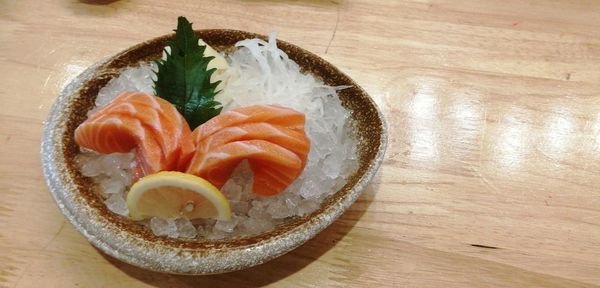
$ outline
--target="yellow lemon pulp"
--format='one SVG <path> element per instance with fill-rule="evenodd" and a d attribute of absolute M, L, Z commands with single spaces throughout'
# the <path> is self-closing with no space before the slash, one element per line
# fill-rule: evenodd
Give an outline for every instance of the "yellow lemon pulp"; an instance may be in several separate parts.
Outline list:
<path fill-rule="evenodd" d="M 189 174 L 178 172 L 164 171 L 158 173 L 149 175 L 142 178 L 131 187 L 126 200 L 129 211 L 130 218 L 134 220 L 140 220 L 153 217 L 168 218 L 185 217 L 189 219 L 206 218 L 211 218 L 221 220 L 231 220 L 231 209 L 228 201 L 224 196 L 217 188 L 207 181 L 199 177 Z"/>

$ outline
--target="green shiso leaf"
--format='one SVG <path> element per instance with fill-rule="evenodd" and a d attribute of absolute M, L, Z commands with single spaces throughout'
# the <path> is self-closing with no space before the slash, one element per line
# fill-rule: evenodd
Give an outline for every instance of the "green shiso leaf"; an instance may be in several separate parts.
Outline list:
<path fill-rule="evenodd" d="M 192 29 L 192 25 L 185 17 L 179 16 L 175 37 L 167 43 L 170 49 L 165 60 L 157 60 L 158 70 L 154 84 L 155 94 L 173 104 L 186 120 L 192 130 L 220 113 L 222 108 L 220 103 L 213 99 L 218 92 L 216 88 L 220 81 L 210 83 L 211 76 L 216 69 L 208 69 L 208 64 L 214 57 L 203 57 L 206 46 L 198 44 L 198 38 Z"/>

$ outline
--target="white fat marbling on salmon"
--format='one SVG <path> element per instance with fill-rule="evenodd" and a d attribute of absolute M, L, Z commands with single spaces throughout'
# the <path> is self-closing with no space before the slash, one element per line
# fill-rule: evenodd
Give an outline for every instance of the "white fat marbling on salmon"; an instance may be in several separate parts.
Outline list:
<path fill-rule="evenodd" d="M 249 116 L 240 112 L 239 112 L 235 110 L 231 110 L 231 111 L 226 112 L 223 114 L 222 115 L 233 117 L 238 120 L 241 121 L 243 121 L 249 118 Z"/>
<path fill-rule="evenodd" d="M 236 141 L 238 142 L 233 142 L 233 143 L 236 147 L 237 148 L 244 151 L 249 154 L 253 153 L 257 153 L 266 152 L 265 150 L 255 145 L 248 144 L 247 142 L 241 141 Z"/>
<path fill-rule="evenodd" d="M 113 106 L 114 111 L 121 111 L 128 112 L 132 115 L 133 115 L 138 112 L 137 111 L 136 107 L 133 104 L 125 102 L 121 102 Z"/>
<path fill-rule="evenodd" d="M 262 169 L 260 173 L 265 174 L 268 176 L 273 180 L 274 180 L 283 185 L 285 185 L 289 183 L 290 179 L 292 179 L 294 175 L 287 175 L 280 172 L 274 168 L 269 168 L 271 169 Z"/>
<path fill-rule="evenodd" d="M 232 156 L 231 155 L 231 154 L 224 152 L 216 152 L 214 153 L 210 153 L 205 156 L 204 159 L 205 160 L 212 159 L 210 160 L 219 159 L 226 159 Z"/>
<path fill-rule="evenodd" d="M 149 99 L 149 103 L 153 104 L 152 105 L 152 108 L 159 110 L 162 110 L 159 104 L 156 99 L 157 97 L 149 95 L 145 95 L 145 98 Z"/>
<path fill-rule="evenodd" d="M 289 135 L 288 135 L 284 133 L 279 129 L 274 126 L 274 125 L 266 123 L 260 123 L 261 126 L 267 129 L 269 133 L 273 136 L 283 137 L 290 138 Z"/>
<path fill-rule="evenodd" d="M 238 136 L 235 138 L 240 138 L 250 133 L 247 130 L 242 128 L 238 126 L 233 126 L 235 127 L 227 127 L 217 133 L 219 133 L 222 131 L 226 132 L 229 136 L 234 136 L 232 135 Z M 205 146 L 206 148 L 211 147 L 215 139 L 215 137 L 208 137 L 203 140 L 204 141 L 209 144 Z M 216 132 L 215 134 L 212 135 L 216 135 Z"/>
<path fill-rule="evenodd" d="M 198 167 L 202 167 L 207 164 L 205 163 L 208 161 L 218 160 L 230 158 L 231 156 L 231 154 L 224 152 L 215 152 L 211 153 L 203 154 L 198 165 Z M 194 160 L 194 158 L 192 161 L 193 164 Z"/>
<path fill-rule="evenodd" d="M 234 126 L 236 127 L 229 127 L 227 128 L 229 132 L 239 134 L 248 134 L 248 132 L 247 130 L 242 128 L 238 126 Z"/>
<path fill-rule="evenodd" d="M 216 121 L 212 119 L 208 121 L 203 125 L 199 126 L 198 131 L 195 136 L 195 142 L 199 142 L 206 137 L 212 134 L 219 129 L 214 126 Z M 238 123 L 246 121 L 250 117 L 247 115 L 234 110 L 232 110 L 219 115 L 221 119 L 227 119 L 232 123 Z"/>
<path fill-rule="evenodd" d="M 149 110 L 147 115 L 150 116 L 150 122 L 146 123 L 143 123 L 149 126 L 153 129 L 159 134 L 161 134 L 164 132 L 163 125 L 158 112 L 157 110 Z"/>
<path fill-rule="evenodd" d="M 104 119 L 101 123 L 105 124 L 109 124 L 117 126 L 119 126 L 123 124 L 123 122 L 120 118 L 116 117 L 106 117 L 108 118 L 104 118 Z"/>

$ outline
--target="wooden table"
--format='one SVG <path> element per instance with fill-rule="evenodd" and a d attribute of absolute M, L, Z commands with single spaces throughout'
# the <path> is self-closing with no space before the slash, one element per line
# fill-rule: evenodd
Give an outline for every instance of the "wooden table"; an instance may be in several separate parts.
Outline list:
<path fill-rule="evenodd" d="M 268 285 L 290 287 L 304 286 L 489 287 L 589 287 L 600 284 L 600 4 L 595 1 L 366 1 L 157 1 L 0 0 L 0 286 L 5 287 L 203 287 Z M 333 63 L 363 86 L 385 112 L 391 133 L 385 162 L 372 184 L 344 216 L 308 243 L 288 254 L 259 267 L 223 275 L 196 277 L 176 276 L 153 273 L 116 261 L 94 249 L 64 218 L 47 192 L 40 166 L 41 127 L 57 94 L 68 81 L 94 62 L 144 40 L 171 32 L 179 15 L 185 15 L 199 28 L 230 28 L 262 33 L 278 30 L 280 38 L 302 46 Z"/>

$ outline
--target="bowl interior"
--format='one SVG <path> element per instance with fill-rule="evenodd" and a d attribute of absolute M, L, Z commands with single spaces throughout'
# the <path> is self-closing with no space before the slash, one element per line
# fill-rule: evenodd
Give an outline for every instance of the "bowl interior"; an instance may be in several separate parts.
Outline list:
<path fill-rule="evenodd" d="M 228 251 L 241 251 L 262 246 L 268 242 L 286 241 L 285 249 L 264 252 L 265 257 L 252 263 L 259 264 L 301 244 L 333 221 L 355 200 L 377 169 L 383 157 L 386 143 L 386 127 L 382 116 L 370 97 L 352 80 L 332 65 L 315 55 L 287 42 L 278 40 L 278 46 L 305 71 L 314 75 L 330 86 L 351 86 L 338 92 L 342 105 L 350 111 L 358 143 L 359 166 L 356 172 L 348 176 L 345 185 L 333 195 L 327 198 L 317 210 L 307 216 L 293 218 L 271 231 L 253 237 L 207 241 L 188 241 L 156 236 L 144 227 L 109 211 L 95 191 L 91 180 L 81 175 L 75 161 L 79 149 L 74 140 L 73 133 L 76 127 L 86 119 L 86 112 L 93 107 L 97 92 L 120 72 L 122 68 L 136 65 L 141 61 L 151 61 L 159 58 L 165 45 L 172 35 L 167 35 L 136 45 L 89 69 L 88 73 L 72 91 L 63 92 L 64 101 L 55 103 L 54 112 L 60 116 L 49 119 L 46 129 L 48 135 L 55 135 L 43 143 L 43 153 L 57 154 L 45 168 L 47 178 L 53 168 L 59 169 L 60 179 L 67 186 L 72 185 L 74 189 L 53 189 L 51 176 L 48 181 L 51 192 L 67 217 L 95 245 L 117 258 L 141 267 L 167 272 L 200 274 L 222 272 L 245 268 L 239 265 L 230 265 L 224 262 L 220 267 L 203 269 L 175 268 L 155 263 L 149 265 L 135 261 L 135 257 L 122 250 L 125 245 L 104 245 L 98 234 L 118 235 L 131 245 L 140 245 L 157 252 L 147 257 L 154 257 L 164 252 L 171 253 L 184 251 L 194 257 L 214 256 L 227 261 Z M 235 43 L 241 40 L 256 37 L 266 39 L 262 35 L 232 30 L 197 30 L 197 35 L 210 45 L 221 51 L 232 49 Z M 45 151 L 44 147 L 53 141 L 58 142 L 54 147 L 55 151 Z M 94 222 L 92 226 L 79 223 L 83 221 Z M 293 237 L 299 233 L 307 234 L 301 237 Z M 73 194 L 66 197 L 59 193 Z M 95 231 L 99 227 L 105 231 Z"/>

